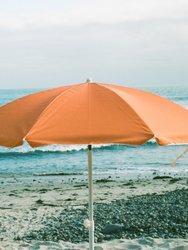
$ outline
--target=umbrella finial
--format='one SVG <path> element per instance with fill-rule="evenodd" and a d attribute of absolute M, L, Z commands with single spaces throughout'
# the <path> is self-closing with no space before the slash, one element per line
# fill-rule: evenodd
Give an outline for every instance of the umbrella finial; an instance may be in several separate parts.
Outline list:
<path fill-rule="evenodd" d="M 91 83 L 92 82 L 92 78 L 90 77 L 89 76 L 86 80 L 86 83 Z"/>

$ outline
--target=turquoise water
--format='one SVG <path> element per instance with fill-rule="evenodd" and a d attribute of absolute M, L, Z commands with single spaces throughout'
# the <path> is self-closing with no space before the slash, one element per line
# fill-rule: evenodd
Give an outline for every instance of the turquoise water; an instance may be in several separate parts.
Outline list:
<path fill-rule="evenodd" d="M 178 176 L 188 176 L 188 154 L 181 158 L 177 163 L 176 168 L 171 168 L 169 164 L 188 147 L 185 145 L 177 145 L 161 147 L 154 142 L 149 142 L 141 146 L 113 145 L 109 145 L 95 146 L 93 150 L 93 166 L 94 178 L 106 178 L 104 177 L 131 179 L 134 178 L 149 178 L 155 173 L 160 174 L 158 175 L 170 174 Z M 52 179 L 49 175 L 64 173 L 74 176 L 78 176 L 87 177 L 87 153 L 86 146 L 67 146 L 55 145 L 34 149 L 33 149 L 26 144 L 24 146 L 12 149 L 0 147 L 0 181 L 3 183 L 7 181 L 28 181 L 40 176 L 40 180 Z M 142 88 L 142 89 L 161 95 L 187 108 L 188 108 L 188 89 L 182 86 L 174 87 L 167 86 L 167 87 L 153 87 Z M 15 99 L 25 95 L 39 91 L 35 89 L 25 90 L 18 89 L 20 90 L 0 90 L 0 105 L 3 105 Z M 62 178 L 57 176 L 52 178 Z"/>

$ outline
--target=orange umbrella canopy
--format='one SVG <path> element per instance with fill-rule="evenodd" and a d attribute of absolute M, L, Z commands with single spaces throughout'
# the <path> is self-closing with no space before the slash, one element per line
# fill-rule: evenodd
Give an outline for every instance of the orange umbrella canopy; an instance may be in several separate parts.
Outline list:
<path fill-rule="evenodd" d="M 188 143 L 188 110 L 166 99 L 151 93 L 144 91 L 115 85 L 98 83 L 92 82 L 65 86 L 33 94 L 23 97 L 1 107 L 0 108 L 0 145 L 10 147 L 18 146 L 23 144 L 23 140 L 27 140 L 29 144 L 33 147 L 50 144 L 89 144 L 112 143 L 122 143 L 134 145 L 138 145 L 147 142 L 150 138 L 155 138 L 160 145 L 165 145 L 173 143 Z"/>

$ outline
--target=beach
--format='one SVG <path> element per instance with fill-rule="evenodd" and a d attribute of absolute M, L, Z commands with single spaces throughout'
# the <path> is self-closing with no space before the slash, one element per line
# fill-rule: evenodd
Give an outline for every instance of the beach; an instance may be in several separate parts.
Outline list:
<path fill-rule="evenodd" d="M 152 139 L 145 144 L 138 147 L 134 146 L 113 144 L 109 145 L 93 145 L 94 214 L 95 224 L 95 245 L 97 250 L 108 249 L 168 249 L 181 250 L 188 249 L 188 235 L 187 208 L 188 200 L 187 193 L 188 183 L 187 156 L 181 157 L 172 169 L 169 164 L 188 147 L 184 145 L 171 145 L 167 147 L 161 147 Z M 31 148 L 25 141 L 23 147 L 9 148 L 0 147 L 0 246 L 0 250 L 26 250 L 81 249 L 88 249 L 88 230 L 84 225 L 84 221 L 88 219 L 88 192 L 87 145 L 50 145 L 45 147 Z M 187 108 L 188 100 L 184 86 L 167 87 L 163 86 L 149 87 L 144 89 L 161 95 Z M 37 91 L 33 89 L 23 89 L 17 90 L 12 89 L 8 90 L 0 90 L 1 97 L 0 105 L 3 105 L 15 99 Z"/>
<path fill-rule="evenodd" d="M 1 65 L 0 78 L 0 250 L 188 250 L 188 77 L 187 66 L 188 36 L 188 1 L 137 0 L 131 1 L 87 1 L 83 0 L 71 1 L 50 0 L 32 1 L 16 1 L 10 0 L 0 2 Z"/>
<path fill-rule="evenodd" d="M 122 181 L 109 178 L 95 180 L 94 187 L 94 205 L 95 235 L 96 249 L 188 249 L 188 223 L 187 218 L 188 190 L 188 179 L 184 178 L 165 176 L 155 176 L 151 179 Z M 87 182 L 77 177 L 75 177 L 65 182 L 57 182 L 48 179 L 42 182 L 36 179 L 31 183 L 13 183 L 1 184 L 0 193 L 1 200 L 0 211 L 0 249 L 88 249 L 88 229 L 83 226 L 84 222 L 88 217 L 88 193 Z"/>

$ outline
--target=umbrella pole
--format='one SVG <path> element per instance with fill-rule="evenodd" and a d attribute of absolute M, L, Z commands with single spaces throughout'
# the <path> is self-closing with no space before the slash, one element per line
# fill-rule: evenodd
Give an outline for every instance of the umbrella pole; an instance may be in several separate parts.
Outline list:
<path fill-rule="evenodd" d="M 93 188 L 92 171 L 92 145 L 88 145 L 88 178 L 89 196 L 89 225 L 90 223 L 89 228 L 89 250 L 94 250 L 94 228 L 93 211 Z"/>

